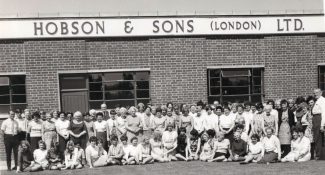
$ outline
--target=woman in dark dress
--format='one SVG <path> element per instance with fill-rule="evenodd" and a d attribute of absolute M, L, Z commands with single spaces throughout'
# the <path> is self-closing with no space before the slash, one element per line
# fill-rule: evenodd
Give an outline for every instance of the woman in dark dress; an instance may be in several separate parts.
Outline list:
<path fill-rule="evenodd" d="M 30 143 L 29 145 L 28 141 L 23 140 L 19 146 L 18 155 L 18 163 L 17 172 L 28 171 L 30 170 L 30 166 L 32 161 L 33 161 L 33 155 L 30 148 Z"/>
<path fill-rule="evenodd" d="M 85 150 L 87 142 L 86 136 L 87 130 L 87 128 L 83 120 L 82 119 L 82 113 L 78 111 L 76 112 L 75 112 L 73 116 L 73 120 L 70 123 L 70 127 L 69 127 L 71 139 L 73 141 L 75 145 L 79 144 L 81 148 Z"/>
<path fill-rule="evenodd" d="M 177 140 L 177 144 L 176 153 L 175 157 L 179 160 L 188 161 L 188 153 L 186 149 L 187 147 L 187 143 L 186 128 L 183 127 L 179 129 L 179 134 Z"/>

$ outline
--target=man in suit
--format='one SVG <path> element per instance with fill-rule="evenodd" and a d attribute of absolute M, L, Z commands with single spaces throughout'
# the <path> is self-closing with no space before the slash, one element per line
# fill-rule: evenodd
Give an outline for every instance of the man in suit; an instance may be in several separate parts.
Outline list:
<path fill-rule="evenodd" d="M 110 117 L 109 114 L 109 110 L 107 109 L 107 105 L 105 104 L 101 104 L 101 110 L 103 114 L 103 120 L 107 121 Z"/>

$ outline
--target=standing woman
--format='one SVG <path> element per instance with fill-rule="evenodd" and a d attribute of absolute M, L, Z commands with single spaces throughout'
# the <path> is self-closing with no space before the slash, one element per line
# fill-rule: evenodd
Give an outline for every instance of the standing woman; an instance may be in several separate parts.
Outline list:
<path fill-rule="evenodd" d="M 138 137 L 140 136 L 140 132 L 142 129 L 142 124 L 141 119 L 140 117 L 136 115 L 136 109 L 133 105 L 131 108 L 130 106 L 129 113 L 130 114 L 126 119 L 127 123 L 126 127 L 127 131 L 127 136 L 130 140 L 131 139 L 134 137 Z"/>
<path fill-rule="evenodd" d="M 151 109 L 152 108 L 148 107 L 146 108 L 144 113 L 145 113 L 141 118 L 143 127 L 142 132 L 143 136 L 146 137 L 150 138 L 152 135 L 152 124 L 154 117 L 152 113 L 151 114 Z"/>
<path fill-rule="evenodd" d="M 313 117 L 311 109 L 312 109 L 315 103 L 315 101 L 314 97 L 310 96 L 307 98 L 307 102 L 309 106 L 308 110 L 305 115 L 306 115 L 306 119 L 308 124 L 305 130 L 305 136 L 309 138 L 311 143 L 311 160 L 313 160 L 314 159 L 315 147 L 313 131 Z"/>
<path fill-rule="evenodd" d="M 265 135 L 264 122 L 264 115 L 263 109 L 264 107 L 262 103 L 257 103 L 256 106 L 257 111 L 253 116 L 253 118 L 251 122 L 251 129 L 250 136 L 253 136 L 251 135 L 256 134 L 261 138 Z"/>
<path fill-rule="evenodd" d="M 95 136 L 98 140 L 101 139 L 103 143 L 103 148 L 106 150 L 108 150 L 107 143 L 109 137 L 109 133 L 107 121 L 103 120 L 104 116 L 103 117 L 103 113 L 100 112 L 96 114 L 97 121 L 94 122 L 94 130 Z"/>
<path fill-rule="evenodd" d="M 272 112 L 272 106 L 270 105 L 266 105 L 265 109 L 264 122 L 264 128 L 269 128 L 267 127 L 273 128 L 274 132 L 275 131 L 274 135 L 277 136 L 278 134 L 278 116 L 273 114 L 272 114 L 271 110 Z"/>
<path fill-rule="evenodd" d="M 36 149 L 37 149 L 39 144 L 38 143 L 41 139 L 42 141 L 42 123 L 40 119 L 40 114 L 38 112 L 34 112 L 32 116 L 33 120 L 33 121 L 30 122 L 28 126 L 28 132 L 30 135 L 31 143 L 30 141 L 31 146 L 31 150 L 32 152 Z"/>
<path fill-rule="evenodd" d="M 87 145 L 90 137 L 94 136 L 94 126 L 93 126 L 94 124 L 92 116 L 88 113 L 88 112 L 84 114 L 84 122 L 86 126 L 87 129 L 86 140 Z"/>
<path fill-rule="evenodd" d="M 282 156 L 282 158 L 286 156 L 290 151 L 291 137 L 291 127 L 295 126 L 294 125 L 294 113 L 290 110 L 288 108 L 288 102 L 285 100 L 281 100 L 281 106 L 282 110 L 277 114 L 279 114 L 278 119 L 279 117 L 279 138 L 281 146 L 281 149 L 283 153 Z"/>
<path fill-rule="evenodd" d="M 60 156 L 61 160 L 64 160 L 64 153 L 66 146 L 67 142 L 69 139 L 69 133 L 68 129 L 70 125 L 70 121 L 66 120 L 66 117 L 64 112 L 60 112 L 59 115 L 60 116 L 59 118 L 55 124 L 56 125 L 56 129 L 58 136 Z"/>
<path fill-rule="evenodd" d="M 193 116 L 192 118 L 189 114 L 189 112 L 188 108 L 185 107 L 182 112 L 182 114 L 180 118 L 180 123 L 179 127 L 182 128 L 186 128 L 186 132 L 187 136 L 189 136 L 191 131 L 193 130 Z"/>
<path fill-rule="evenodd" d="M 153 128 L 154 132 L 160 132 L 162 134 L 164 131 L 166 127 L 166 117 L 162 116 L 162 110 L 161 108 L 157 108 L 156 111 L 156 115 L 153 119 L 152 126 L 152 130 Z"/>
<path fill-rule="evenodd" d="M 55 110 L 51 112 L 52 119 L 51 120 L 55 123 L 59 118 L 59 112 Z"/>
<path fill-rule="evenodd" d="M 48 113 L 46 113 L 46 122 L 45 120 L 42 124 L 42 139 L 45 143 L 47 148 L 49 149 L 51 148 L 51 144 L 57 142 L 57 136 L 55 122 L 54 122 L 51 120 L 52 118 L 50 114 Z"/>
<path fill-rule="evenodd" d="M 225 138 L 230 139 L 228 140 L 232 141 L 233 135 L 233 130 L 235 126 L 235 115 L 231 114 L 230 108 L 227 106 L 225 106 L 224 109 L 224 114 L 220 116 L 219 121 L 219 128 L 221 133 L 222 131 L 225 135 Z"/>
<path fill-rule="evenodd" d="M 73 118 L 70 123 L 69 131 L 71 138 L 71 139 L 75 145 L 79 144 L 82 149 L 85 150 L 87 142 L 86 136 L 87 132 L 87 128 L 83 120 L 82 119 L 82 113 L 79 111 L 78 111 L 73 114 Z"/>
<path fill-rule="evenodd" d="M 127 130 L 126 129 L 126 125 L 127 109 L 123 107 L 121 109 L 120 107 L 119 113 L 120 111 L 120 115 L 121 116 L 117 117 L 116 121 L 117 119 L 117 134 L 118 138 L 121 138 L 121 136 L 126 135 Z"/>

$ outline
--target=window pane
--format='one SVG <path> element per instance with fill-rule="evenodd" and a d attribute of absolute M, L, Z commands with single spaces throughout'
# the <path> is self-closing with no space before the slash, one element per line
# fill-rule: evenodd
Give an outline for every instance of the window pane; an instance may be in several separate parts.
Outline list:
<path fill-rule="evenodd" d="M 210 88 L 210 92 L 211 94 L 209 95 L 220 95 L 220 88 L 218 87 L 212 87 Z"/>
<path fill-rule="evenodd" d="M 134 82 L 125 81 L 119 82 L 116 81 L 116 82 L 103 83 L 105 84 L 105 88 L 106 92 L 108 90 L 130 90 L 134 89 Z"/>
<path fill-rule="evenodd" d="M 12 106 L 12 110 L 20 109 L 22 111 L 27 108 L 27 104 L 13 104 Z"/>
<path fill-rule="evenodd" d="M 134 74 L 131 72 L 114 72 L 112 73 L 105 73 L 104 76 L 104 81 L 108 81 L 121 80 L 131 80 L 135 79 L 133 77 Z"/>
<path fill-rule="evenodd" d="M 220 78 L 211 78 L 210 81 L 210 86 L 220 86 Z"/>
<path fill-rule="evenodd" d="M 0 77 L 0 86 L 9 85 L 9 78 L 7 77 Z"/>
<path fill-rule="evenodd" d="M 0 104 L 10 104 L 10 96 L 8 95 L 4 95 L 6 96 L 0 96 Z"/>
<path fill-rule="evenodd" d="M 138 81 L 136 82 L 137 88 L 138 89 L 149 89 L 149 81 Z"/>
<path fill-rule="evenodd" d="M 101 104 L 103 104 L 103 101 L 90 101 L 89 104 L 89 108 L 92 109 L 100 109 Z"/>
<path fill-rule="evenodd" d="M 325 75 L 324 77 L 325 74 L 323 73 L 322 72 L 319 76 L 319 81 L 320 83 L 324 83 L 325 81 Z"/>
<path fill-rule="evenodd" d="M 134 99 L 135 96 L 133 91 L 109 91 L 111 92 L 106 92 L 105 94 L 105 98 L 106 100 L 117 99 Z"/>
<path fill-rule="evenodd" d="M 17 86 L 12 86 L 12 93 L 15 94 L 26 94 L 26 89 L 24 85 L 15 85 Z"/>
<path fill-rule="evenodd" d="M 10 107 L 9 105 L 8 105 L 0 105 L 0 114 L 7 114 L 9 117 L 8 111 L 9 113 Z"/>
<path fill-rule="evenodd" d="M 137 98 L 149 98 L 149 90 L 137 90 Z"/>
<path fill-rule="evenodd" d="M 214 97 L 210 96 L 209 98 L 208 96 L 208 104 L 213 104 L 214 101 L 219 101 L 220 103 L 220 96 Z"/>
<path fill-rule="evenodd" d="M 320 73 L 323 73 L 324 75 L 325 71 L 325 66 L 320 66 L 319 69 L 320 69 Z"/>
<path fill-rule="evenodd" d="M 248 86 L 249 84 L 248 77 L 233 77 L 229 78 L 231 77 L 226 78 L 228 77 L 223 77 L 222 80 L 222 85 L 225 86 Z"/>
<path fill-rule="evenodd" d="M 262 69 L 260 68 L 256 68 L 258 69 L 253 69 L 253 76 L 262 76 Z"/>
<path fill-rule="evenodd" d="M 25 84 L 25 76 L 11 76 L 10 80 L 11 78 L 11 84 L 14 84 L 12 85 L 17 84 Z"/>
<path fill-rule="evenodd" d="M 103 93 L 101 92 L 92 92 L 88 93 L 90 94 L 90 100 L 103 100 Z"/>
<path fill-rule="evenodd" d="M 13 95 L 12 98 L 12 102 L 15 103 L 26 103 L 26 95 Z"/>
<path fill-rule="evenodd" d="M 89 82 L 101 82 L 102 80 L 102 75 L 100 74 L 90 74 L 89 77 Z"/>
<path fill-rule="evenodd" d="M 239 76 L 250 76 L 250 72 L 249 69 L 224 69 L 226 70 L 222 70 L 222 76 L 224 77 Z"/>
<path fill-rule="evenodd" d="M 232 97 L 227 96 L 223 96 L 223 102 L 227 102 L 238 103 L 242 103 L 246 101 L 249 101 L 249 96 L 230 96 Z"/>
<path fill-rule="evenodd" d="M 223 87 L 222 89 L 223 95 L 228 95 L 243 94 L 249 94 L 249 88 L 247 87 Z"/>
<path fill-rule="evenodd" d="M 325 83 L 320 83 L 320 87 L 318 87 L 322 90 L 325 90 Z"/>
<path fill-rule="evenodd" d="M 142 103 L 145 105 L 146 105 L 151 101 L 148 99 L 139 99 L 141 100 L 137 100 L 137 104 Z"/>
<path fill-rule="evenodd" d="M 261 85 L 261 79 L 263 78 L 259 77 L 254 77 L 253 80 L 254 85 Z"/>
<path fill-rule="evenodd" d="M 220 69 L 215 69 L 217 70 L 212 70 L 208 71 L 210 72 L 210 77 L 220 77 Z"/>
<path fill-rule="evenodd" d="M 8 94 L 9 96 L 10 93 L 9 86 L 0 86 L 0 95 L 4 95 Z M 0 98 L 1 98 L 1 97 L 0 96 Z"/>
<path fill-rule="evenodd" d="M 261 86 L 253 86 L 253 93 L 261 93 Z"/>
<path fill-rule="evenodd" d="M 102 91 L 102 83 L 89 83 L 89 90 L 92 91 Z"/>
<path fill-rule="evenodd" d="M 138 80 L 143 81 L 148 81 L 149 79 L 149 72 L 136 72 L 136 80 L 137 80 L 140 81 Z"/>
<path fill-rule="evenodd" d="M 118 100 L 114 101 L 106 101 L 107 107 L 111 109 L 117 107 L 115 106 L 119 106 L 128 107 L 133 106 L 135 105 L 135 101 L 133 100 Z"/>
<path fill-rule="evenodd" d="M 61 80 L 61 89 L 85 89 L 86 87 L 86 79 L 83 77 L 62 77 Z"/>
<path fill-rule="evenodd" d="M 251 96 L 251 102 L 253 103 L 257 103 L 262 101 L 261 95 L 253 95 L 255 96 Z"/>

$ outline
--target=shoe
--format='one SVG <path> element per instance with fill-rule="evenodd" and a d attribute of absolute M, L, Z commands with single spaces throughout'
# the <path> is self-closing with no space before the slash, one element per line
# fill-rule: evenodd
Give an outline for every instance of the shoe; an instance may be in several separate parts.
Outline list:
<path fill-rule="evenodd" d="M 16 166 L 11 169 L 12 170 L 17 170 L 17 167 Z"/>

